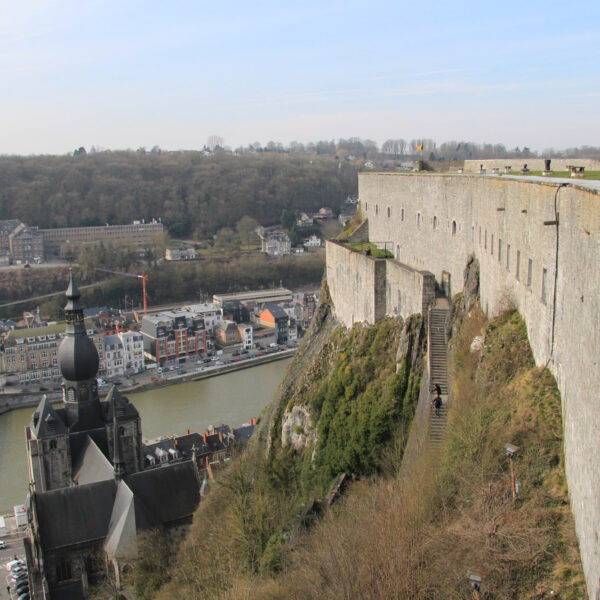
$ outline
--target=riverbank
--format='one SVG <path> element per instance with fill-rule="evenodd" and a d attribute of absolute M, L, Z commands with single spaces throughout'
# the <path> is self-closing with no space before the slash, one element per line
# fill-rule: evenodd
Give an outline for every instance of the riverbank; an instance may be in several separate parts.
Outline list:
<path fill-rule="evenodd" d="M 142 392 L 176 384 L 192 381 L 197 381 L 261 365 L 291 357 L 298 348 L 292 348 L 261 356 L 253 357 L 224 365 L 199 366 L 194 371 L 187 373 L 168 372 L 156 381 L 151 381 L 152 371 L 140 375 L 149 381 L 120 386 L 121 391 L 127 393 Z M 0 415 L 20 408 L 36 407 L 45 394 L 53 403 L 62 400 L 62 391 L 53 390 L 36 392 L 30 391 L 8 392 L 6 391 L 0 393 Z M 101 390 L 100 395 L 104 397 L 108 392 L 108 387 Z"/>

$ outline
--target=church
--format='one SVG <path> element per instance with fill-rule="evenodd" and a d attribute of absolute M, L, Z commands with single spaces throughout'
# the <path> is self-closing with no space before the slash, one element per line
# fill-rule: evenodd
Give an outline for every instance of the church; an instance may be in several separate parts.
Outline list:
<path fill-rule="evenodd" d="M 36 597 L 54 600 L 84 598 L 90 581 L 97 574 L 99 562 L 104 570 L 113 568 L 115 581 L 119 584 L 123 569 L 136 557 L 136 535 L 138 531 L 162 528 L 174 535 L 181 534 L 188 525 L 212 474 L 212 467 L 229 460 L 237 448 L 249 438 L 254 429 L 254 422 L 234 431 L 224 425 L 202 435 L 195 433 L 164 440 L 150 446 L 143 446 L 140 414 L 114 385 L 105 400 L 100 401 L 96 377 L 99 361 L 95 346 L 87 335 L 79 291 L 71 275 L 64 312 L 67 324 L 66 335 L 60 346 L 58 356 L 63 379 L 61 408 L 54 408 L 44 396 L 25 431 L 30 482 L 27 504 L 29 515 L 29 538 L 26 542 L 27 560 Z"/>

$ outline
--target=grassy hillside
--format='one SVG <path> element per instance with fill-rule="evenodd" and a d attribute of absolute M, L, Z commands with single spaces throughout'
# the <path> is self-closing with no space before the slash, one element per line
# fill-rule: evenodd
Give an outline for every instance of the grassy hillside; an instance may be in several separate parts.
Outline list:
<path fill-rule="evenodd" d="M 409 480 L 397 476 L 406 429 L 412 414 L 418 380 L 418 325 L 384 320 L 372 328 L 358 328 L 345 332 L 333 326 L 324 337 L 312 336 L 317 348 L 311 350 L 309 341 L 299 356 L 304 368 L 284 382 L 280 398 L 263 420 L 263 440 L 271 449 L 257 443 L 221 477 L 198 510 L 191 531 L 168 570 L 171 580 L 155 595 L 149 588 L 143 598 L 302 599 L 360 598 L 364 599 L 419 598 L 433 600 L 471 597 L 465 572 L 471 567 L 485 572 L 482 598 L 585 598 L 585 589 L 565 484 L 560 398 L 550 372 L 534 367 L 524 324 L 517 313 L 509 312 L 487 323 L 475 308 L 463 322 L 452 344 L 453 394 L 446 440 L 441 454 L 422 454 Z M 309 520 L 304 509 L 313 495 L 322 495 L 340 469 L 360 474 L 343 501 Z M 516 502 L 512 499 L 509 463 L 502 449 L 507 442 L 519 447 L 514 469 L 521 490 Z M 321 314 L 321 330 L 332 322 L 329 316 Z M 142 569 L 137 582 L 148 581 Z"/>

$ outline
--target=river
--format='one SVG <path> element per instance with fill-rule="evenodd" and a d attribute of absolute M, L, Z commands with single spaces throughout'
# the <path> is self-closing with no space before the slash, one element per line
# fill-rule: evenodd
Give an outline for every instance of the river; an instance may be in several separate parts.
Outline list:
<path fill-rule="evenodd" d="M 170 434 L 183 434 L 188 430 L 201 433 L 210 425 L 228 424 L 234 428 L 246 422 L 252 417 L 258 417 L 263 408 L 272 400 L 290 359 L 286 359 L 194 382 L 188 382 L 127 395 L 141 415 L 143 436 L 147 439 Z M 0 515 L 11 511 L 13 505 L 23 503 L 27 492 L 28 474 L 26 459 L 24 428 L 30 421 L 34 408 L 24 408 L 0 415 Z"/>

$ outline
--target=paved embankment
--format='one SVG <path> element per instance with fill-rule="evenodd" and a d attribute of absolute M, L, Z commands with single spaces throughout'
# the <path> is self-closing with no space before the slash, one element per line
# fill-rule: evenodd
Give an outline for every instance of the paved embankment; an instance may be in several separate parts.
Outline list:
<path fill-rule="evenodd" d="M 207 366 L 202 370 L 196 370 L 183 374 L 177 374 L 177 371 L 166 371 L 158 381 L 151 381 L 129 386 L 125 385 L 119 386 L 122 392 L 139 392 L 184 382 L 200 380 L 280 360 L 291 357 L 295 353 L 296 347 L 263 356 L 247 359 L 221 366 Z M 59 402 L 62 398 L 62 391 L 37 391 L 26 391 L 13 392 L 7 391 L 0 393 L 0 415 L 15 409 L 31 407 L 36 407 L 44 394 L 54 402 Z M 108 386 L 101 391 L 101 395 L 108 393 Z M 147 372 L 146 376 L 150 376 L 153 372 Z"/>

